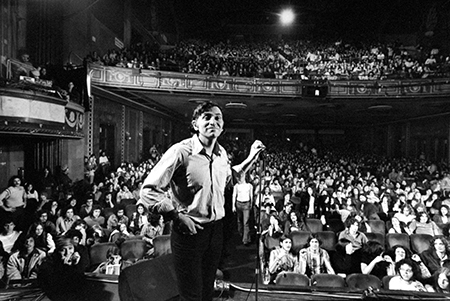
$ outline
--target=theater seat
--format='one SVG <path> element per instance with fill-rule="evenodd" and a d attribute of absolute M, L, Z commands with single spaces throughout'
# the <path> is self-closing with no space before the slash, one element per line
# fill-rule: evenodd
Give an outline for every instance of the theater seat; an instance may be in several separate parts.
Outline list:
<path fill-rule="evenodd" d="M 137 203 L 136 199 L 132 198 L 128 199 L 122 199 L 120 203 L 120 205 L 124 207 L 124 208 L 128 205 L 132 204 L 136 204 Z"/>
<path fill-rule="evenodd" d="M 384 247 L 385 245 L 385 235 L 380 233 L 372 233 L 364 232 L 369 241 L 375 241 L 379 243 Z"/>
<path fill-rule="evenodd" d="M 105 208 L 103 211 L 103 216 L 105 217 L 105 221 L 108 221 L 109 217 L 114 214 L 114 210 L 115 212 L 114 208 Z"/>
<path fill-rule="evenodd" d="M 294 253 L 296 253 L 301 249 L 305 247 L 311 234 L 310 232 L 306 231 L 293 231 L 292 233 L 291 231 L 292 243 L 292 249 Z"/>
<path fill-rule="evenodd" d="M 388 233 L 386 236 L 386 244 L 387 248 L 392 248 L 393 246 L 400 245 L 408 249 L 410 249 L 410 239 L 408 235 L 404 233 Z"/>
<path fill-rule="evenodd" d="M 311 277 L 311 285 L 319 287 L 345 287 L 346 285 L 345 279 L 341 277 L 342 276 L 331 274 L 316 274 Z"/>
<path fill-rule="evenodd" d="M 389 290 L 389 283 L 392 277 L 395 277 L 393 276 L 387 275 L 382 278 L 382 285 L 384 290 Z"/>
<path fill-rule="evenodd" d="M 179 293 L 178 292 L 176 276 L 173 261 L 172 254 L 168 254 L 151 260 L 143 260 L 124 269 L 120 274 L 118 287 L 120 299 L 122 301 L 139 301 L 146 300 L 157 301 L 178 300 Z"/>
<path fill-rule="evenodd" d="M 348 275 L 346 279 L 347 286 L 351 289 L 358 290 L 364 290 L 370 287 L 374 289 L 380 289 L 382 285 L 382 284 L 381 280 L 377 277 L 373 275 L 367 274 L 356 273 L 354 274 Z"/>
<path fill-rule="evenodd" d="M 335 246 L 337 242 L 336 234 L 332 231 L 321 231 L 316 233 L 320 241 L 322 241 L 322 243 L 321 247 L 326 250 L 329 251 L 335 251 Z"/>
<path fill-rule="evenodd" d="M 90 258 L 90 265 L 91 265 L 89 269 L 91 271 L 96 268 L 99 264 L 107 260 L 106 255 L 108 250 L 113 247 L 117 247 L 116 243 L 110 242 L 105 242 L 103 243 L 99 243 L 93 244 L 90 248 L 89 252 Z"/>
<path fill-rule="evenodd" d="M 126 240 L 121 244 L 120 251 L 123 260 L 129 260 L 134 261 L 142 259 L 144 257 L 148 250 L 147 243 L 143 240 L 139 240 L 135 239 L 133 240 Z"/>
<path fill-rule="evenodd" d="M 277 275 L 277 276 L 275 280 L 275 284 L 277 285 L 294 286 L 309 286 L 310 284 L 310 279 L 305 275 L 293 272 L 282 272 Z"/>
<path fill-rule="evenodd" d="M 279 246 L 280 246 L 280 240 L 279 238 L 275 238 L 270 236 L 266 236 L 265 238 L 264 236 L 264 245 L 268 250 L 272 250 Z"/>
<path fill-rule="evenodd" d="M 385 235 L 386 233 L 386 225 L 384 221 L 380 220 L 368 220 L 367 222 L 369 226 L 370 226 L 373 233 L 379 233 Z"/>
<path fill-rule="evenodd" d="M 320 219 L 316 219 L 308 218 L 306 220 L 306 224 L 308 228 L 311 233 L 316 233 L 322 231 L 323 231 L 323 225 Z"/>
<path fill-rule="evenodd" d="M 410 236 L 411 250 L 415 253 L 419 254 L 426 250 L 430 247 L 431 241 L 434 237 L 428 234 L 411 234 Z"/>
<path fill-rule="evenodd" d="M 345 226 L 341 219 L 329 219 L 327 222 L 327 230 L 335 232 L 336 234 L 344 230 L 345 230 Z"/>
<path fill-rule="evenodd" d="M 170 254 L 172 253 L 170 235 L 159 235 L 161 236 L 157 236 L 153 239 L 154 251 L 154 257 L 158 257 L 163 255 Z"/>
<path fill-rule="evenodd" d="M 136 210 L 136 205 L 134 204 L 130 204 L 125 207 L 125 215 L 131 220 L 133 214 Z"/>

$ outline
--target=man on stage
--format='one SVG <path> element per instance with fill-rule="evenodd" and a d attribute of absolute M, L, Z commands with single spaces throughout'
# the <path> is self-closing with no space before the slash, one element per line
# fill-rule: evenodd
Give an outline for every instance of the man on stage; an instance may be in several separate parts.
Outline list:
<path fill-rule="evenodd" d="M 249 169 L 260 153 L 265 147 L 260 141 L 256 141 L 252 144 L 249 155 L 242 163 L 231 168 L 226 150 L 216 141 L 223 131 L 224 122 L 221 108 L 217 104 L 210 102 L 204 102 L 194 110 L 191 124 L 194 135 L 170 147 L 145 180 L 141 190 L 141 201 L 150 208 L 163 214 L 165 218 L 173 220 L 173 229 L 171 235 L 171 243 L 180 296 L 180 300 L 212 300 L 214 291 L 214 283 L 216 271 L 220 260 L 223 242 L 222 219 L 225 215 L 224 202 L 224 191 L 228 180 L 236 180 Z M 171 200 L 166 192 L 171 187 Z"/>

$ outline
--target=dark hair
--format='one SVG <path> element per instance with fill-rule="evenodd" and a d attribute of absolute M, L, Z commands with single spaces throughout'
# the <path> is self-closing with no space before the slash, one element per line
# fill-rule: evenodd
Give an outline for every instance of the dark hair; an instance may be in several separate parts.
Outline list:
<path fill-rule="evenodd" d="M 414 264 L 412 260 L 408 258 L 406 258 L 401 260 L 395 264 L 395 270 L 398 275 L 400 275 L 400 273 L 399 271 L 402 265 L 406 264 L 410 266 L 413 272 L 413 274 L 411 278 L 411 280 L 416 280 L 417 276 L 419 272 L 418 268 L 416 264 Z"/>
<path fill-rule="evenodd" d="M 395 253 L 397 249 L 402 248 L 405 252 L 405 258 L 411 258 L 412 254 L 411 250 L 408 248 L 402 245 L 396 245 L 391 248 L 391 249 L 386 251 L 386 254 L 391 256 L 391 257 L 395 262 Z M 391 255 L 392 253 L 392 257 Z"/>
<path fill-rule="evenodd" d="M 100 210 L 100 215 L 102 215 L 102 207 L 100 205 L 96 204 L 92 206 L 92 211 L 91 209 L 90 216 L 94 217 L 93 216 L 93 214 L 95 210 Z"/>
<path fill-rule="evenodd" d="M 16 179 L 20 179 L 18 180 L 22 181 L 21 177 L 17 175 L 15 175 L 11 177 L 10 178 L 8 182 L 8 186 L 13 186 L 14 184 L 14 180 Z"/>
<path fill-rule="evenodd" d="M 25 187 L 26 190 L 30 184 L 32 186 L 32 190 L 31 188 L 30 193 L 34 193 L 36 191 L 34 187 L 34 184 L 31 182 L 26 182 L 24 187 Z"/>
<path fill-rule="evenodd" d="M 450 279 L 450 269 L 447 267 L 441 267 L 435 272 L 432 278 L 433 282 L 432 281 L 432 285 L 435 291 L 439 293 L 448 293 L 450 292 L 450 288 L 448 287 L 446 288 L 448 289 L 444 290 L 440 287 L 438 283 L 438 279 L 440 274 L 445 274 L 449 281 Z"/>
<path fill-rule="evenodd" d="M 291 240 L 292 243 L 293 240 L 291 235 L 289 235 L 283 234 L 280 238 L 280 240 L 279 238 L 280 243 L 287 239 Z"/>
<path fill-rule="evenodd" d="M 143 203 L 140 203 L 136 205 L 136 209 L 135 212 L 137 212 L 138 207 L 143 207 L 144 211 L 144 213 L 147 212 L 147 208 L 146 207 Z"/>
<path fill-rule="evenodd" d="M 449 249 L 449 243 L 445 236 L 441 235 L 435 235 L 431 240 L 430 244 L 430 248 L 431 250 L 435 250 L 434 243 L 439 239 L 445 246 L 446 252 L 448 255 Z"/>
<path fill-rule="evenodd" d="M 358 222 L 358 229 L 360 225 L 360 223 L 354 216 L 350 217 L 350 216 L 346 219 L 345 223 L 345 227 L 348 228 L 356 222 L 357 224 Z"/>
<path fill-rule="evenodd" d="M 206 101 L 200 104 L 194 109 L 192 117 L 192 121 L 194 121 L 198 119 L 203 113 L 208 111 L 215 107 L 219 108 L 222 111 L 221 107 L 217 104 L 213 102 L 209 101 Z M 194 134 L 199 132 L 198 131 L 194 129 L 193 125 L 191 123 L 190 127 L 190 131 Z"/>
<path fill-rule="evenodd" d="M 82 219 L 78 219 L 74 221 L 71 227 L 71 229 L 75 229 L 77 226 L 82 225 L 83 225 L 85 229 L 88 229 L 89 227 L 86 222 Z"/>
<path fill-rule="evenodd" d="M 36 249 L 36 240 L 34 236 L 30 233 L 28 234 L 19 236 L 19 237 L 17 240 L 14 245 L 13 250 L 15 249 L 19 251 L 21 255 L 26 253 L 26 249 L 25 245 L 26 241 L 30 238 L 32 238 L 35 244 L 34 249 Z"/>
<path fill-rule="evenodd" d="M 310 245 L 311 240 L 315 239 L 319 242 L 319 246 L 323 245 L 322 244 L 322 241 L 316 233 L 312 233 L 308 238 L 308 240 L 306 246 L 309 247 Z"/>
<path fill-rule="evenodd" d="M 112 255 L 120 255 L 120 249 L 116 246 L 112 246 L 109 248 L 108 249 L 106 253 L 106 259 L 110 259 L 108 258 Z"/>
<path fill-rule="evenodd" d="M 68 238 L 72 239 L 73 237 L 77 237 L 81 240 L 82 239 L 82 235 L 81 231 L 74 229 L 70 229 L 66 232 L 65 236 Z"/>
<path fill-rule="evenodd" d="M 75 209 L 74 207 L 69 205 L 70 206 L 65 207 L 63 210 L 61 215 L 64 216 L 65 216 L 68 210 L 72 209 L 74 214 L 75 214 Z"/>
<path fill-rule="evenodd" d="M 427 223 L 430 223 L 431 221 L 429 214 L 425 211 L 423 211 L 416 214 L 416 219 L 419 223 L 420 221 L 420 219 L 424 214 L 427 218 Z"/>
<path fill-rule="evenodd" d="M 384 252 L 384 248 L 379 242 L 375 241 L 369 241 L 364 245 L 363 249 L 363 253 L 367 254 L 369 256 L 374 258 L 379 255 L 380 255 Z"/>
<path fill-rule="evenodd" d="M 149 219 L 149 223 L 153 226 L 157 226 L 159 223 L 161 216 L 161 214 L 153 213 L 151 215 L 150 213 Z"/>

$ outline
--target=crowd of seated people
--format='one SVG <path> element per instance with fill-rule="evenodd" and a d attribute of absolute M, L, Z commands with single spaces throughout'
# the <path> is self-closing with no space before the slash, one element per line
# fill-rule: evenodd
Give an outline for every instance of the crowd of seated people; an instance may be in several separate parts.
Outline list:
<path fill-rule="evenodd" d="M 58 174 L 53 175 L 48 167 L 34 181 L 18 176 L 11 177 L 8 188 L 0 192 L 0 209 L 0 277 L 3 288 L 13 282 L 18 283 L 39 278 L 39 265 L 45 265 L 45 261 L 63 260 L 63 265 L 55 267 L 63 269 L 67 266 L 76 265 L 76 269 L 84 272 L 101 271 L 109 271 L 109 269 L 98 268 L 99 262 L 91 262 L 91 250 L 93 245 L 107 243 L 113 244 L 119 249 L 126 240 L 140 240 L 147 251 L 139 257 L 128 258 L 125 267 L 139 260 L 153 258 L 153 239 L 157 236 L 170 233 L 170 228 L 164 221 L 161 215 L 151 212 L 143 205 L 139 203 L 140 184 L 152 167 L 159 159 L 159 154 L 154 146 L 148 159 L 139 164 L 123 163 L 117 168 L 105 163 L 109 158 L 98 160 L 92 155 L 86 166 L 85 179 L 74 183 L 68 175 L 68 166 L 63 166 Z M 68 247 L 75 249 L 69 252 L 73 255 L 54 254 Z M 70 240 L 70 247 L 64 239 Z M 72 259 L 74 253 L 78 257 Z M 105 153 L 101 152 L 100 159 Z"/>
<path fill-rule="evenodd" d="M 173 47 L 160 50 L 158 46 L 148 43 L 139 43 L 120 50 L 116 49 L 111 50 L 104 54 L 92 53 L 86 56 L 86 62 L 118 67 L 170 71 L 217 76 L 245 77 L 314 80 L 369 80 L 392 79 L 412 79 L 432 77 L 445 77 L 450 70 L 450 57 L 446 54 L 440 53 L 439 49 L 435 48 L 426 49 L 421 46 L 405 46 L 399 42 L 391 43 L 367 42 L 323 42 L 307 40 L 250 42 L 214 42 L 195 40 L 181 41 Z"/>
<path fill-rule="evenodd" d="M 303 144 L 287 144 L 277 141 L 266 145 L 271 151 L 247 173 L 247 182 L 253 184 L 250 219 L 260 223 L 265 264 L 269 282 L 275 282 L 281 272 L 291 272 L 313 278 L 321 274 L 335 274 L 346 280 L 354 273 L 374 275 L 381 281 L 388 277 L 392 282 L 391 289 L 412 289 L 432 291 L 448 291 L 441 284 L 450 266 L 449 227 L 448 211 L 449 201 L 448 191 L 440 186 L 441 180 L 449 175 L 446 165 L 436 165 L 421 159 L 413 160 L 388 158 L 335 151 L 313 151 Z M 104 271 L 110 269 L 98 268 L 101 263 L 108 264 L 118 252 L 111 249 L 111 244 L 120 249 L 131 240 L 140 240 L 146 251 L 140 258 L 152 258 L 154 238 L 170 232 L 170 226 L 161 215 L 151 212 L 138 201 L 140 183 L 159 159 L 159 153 L 153 148 L 150 157 L 140 164 L 122 163 L 116 169 L 110 165 L 103 168 L 96 159 L 94 177 L 87 171 L 81 184 L 64 186 L 65 181 L 54 181 L 48 169 L 38 184 L 21 186 L 21 177 L 13 177 L 2 209 L 2 226 L 0 255 L 2 262 L 0 270 L 4 281 L 33 279 L 39 272 L 39 265 L 51 266 L 58 262 L 56 267 L 87 271 Z M 243 155 L 240 151 L 246 147 L 235 142 L 224 142 L 232 160 Z M 91 249 L 105 243 L 110 253 L 105 252 L 99 260 L 93 259 Z M 420 244 L 413 243 L 414 235 L 426 237 Z M 67 248 L 71 256 L 63 255 Z M 251 232 L 248 239 L 254 239 Z"/>
<path fill-rule="evenodd" d="M 274 144 L 270 149 L 275 150 L 266 156 L 265 163 L 256 167 L 256 172 L 249 173 L 249 182 L 254 184 L 254 221 L 260 220 L 261 234 L 261 245 L 264 245 L 263 266 L 271 282 L 275 283 L 279 273 L 299 273 L 313 279 L 316 274 L 335 274 L 345 279 L 352 274 L 368 274 L 386 282 L 387 289 L 426 291 L 448 291 L 447 287 L 440 289 L 436 287 L 437 279 L 444 276 L 450 263 L 448 204 L 450 198 L 448 188 L 441 186 L 441 180 L 449 176 L 447 166 L 432 164 L 422 159 L 387 159 L 382 157 L 331 152 L 312 152 L 306 148 L 298 148 L 294 151 L 285 146 L 279 147 Z"/>

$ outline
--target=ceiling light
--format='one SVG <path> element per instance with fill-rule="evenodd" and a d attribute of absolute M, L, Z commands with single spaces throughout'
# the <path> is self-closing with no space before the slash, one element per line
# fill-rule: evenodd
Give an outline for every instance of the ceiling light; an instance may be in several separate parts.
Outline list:
<path fill-rule="evenodd" d="M 235 109 L 243 109 L 247 108 L 247 105 L 245 103 L 239 102 L 230 102 L 225 105 L 226 108 Z"/>
<path fill-rule="evenodd" d="M 196 103 L 199 104 L 204 102 L 209 101 L 209 99 L 199 98 L 190 98 L 192 99 L 188 99 L 188 102 L 192 103 Z"/>

